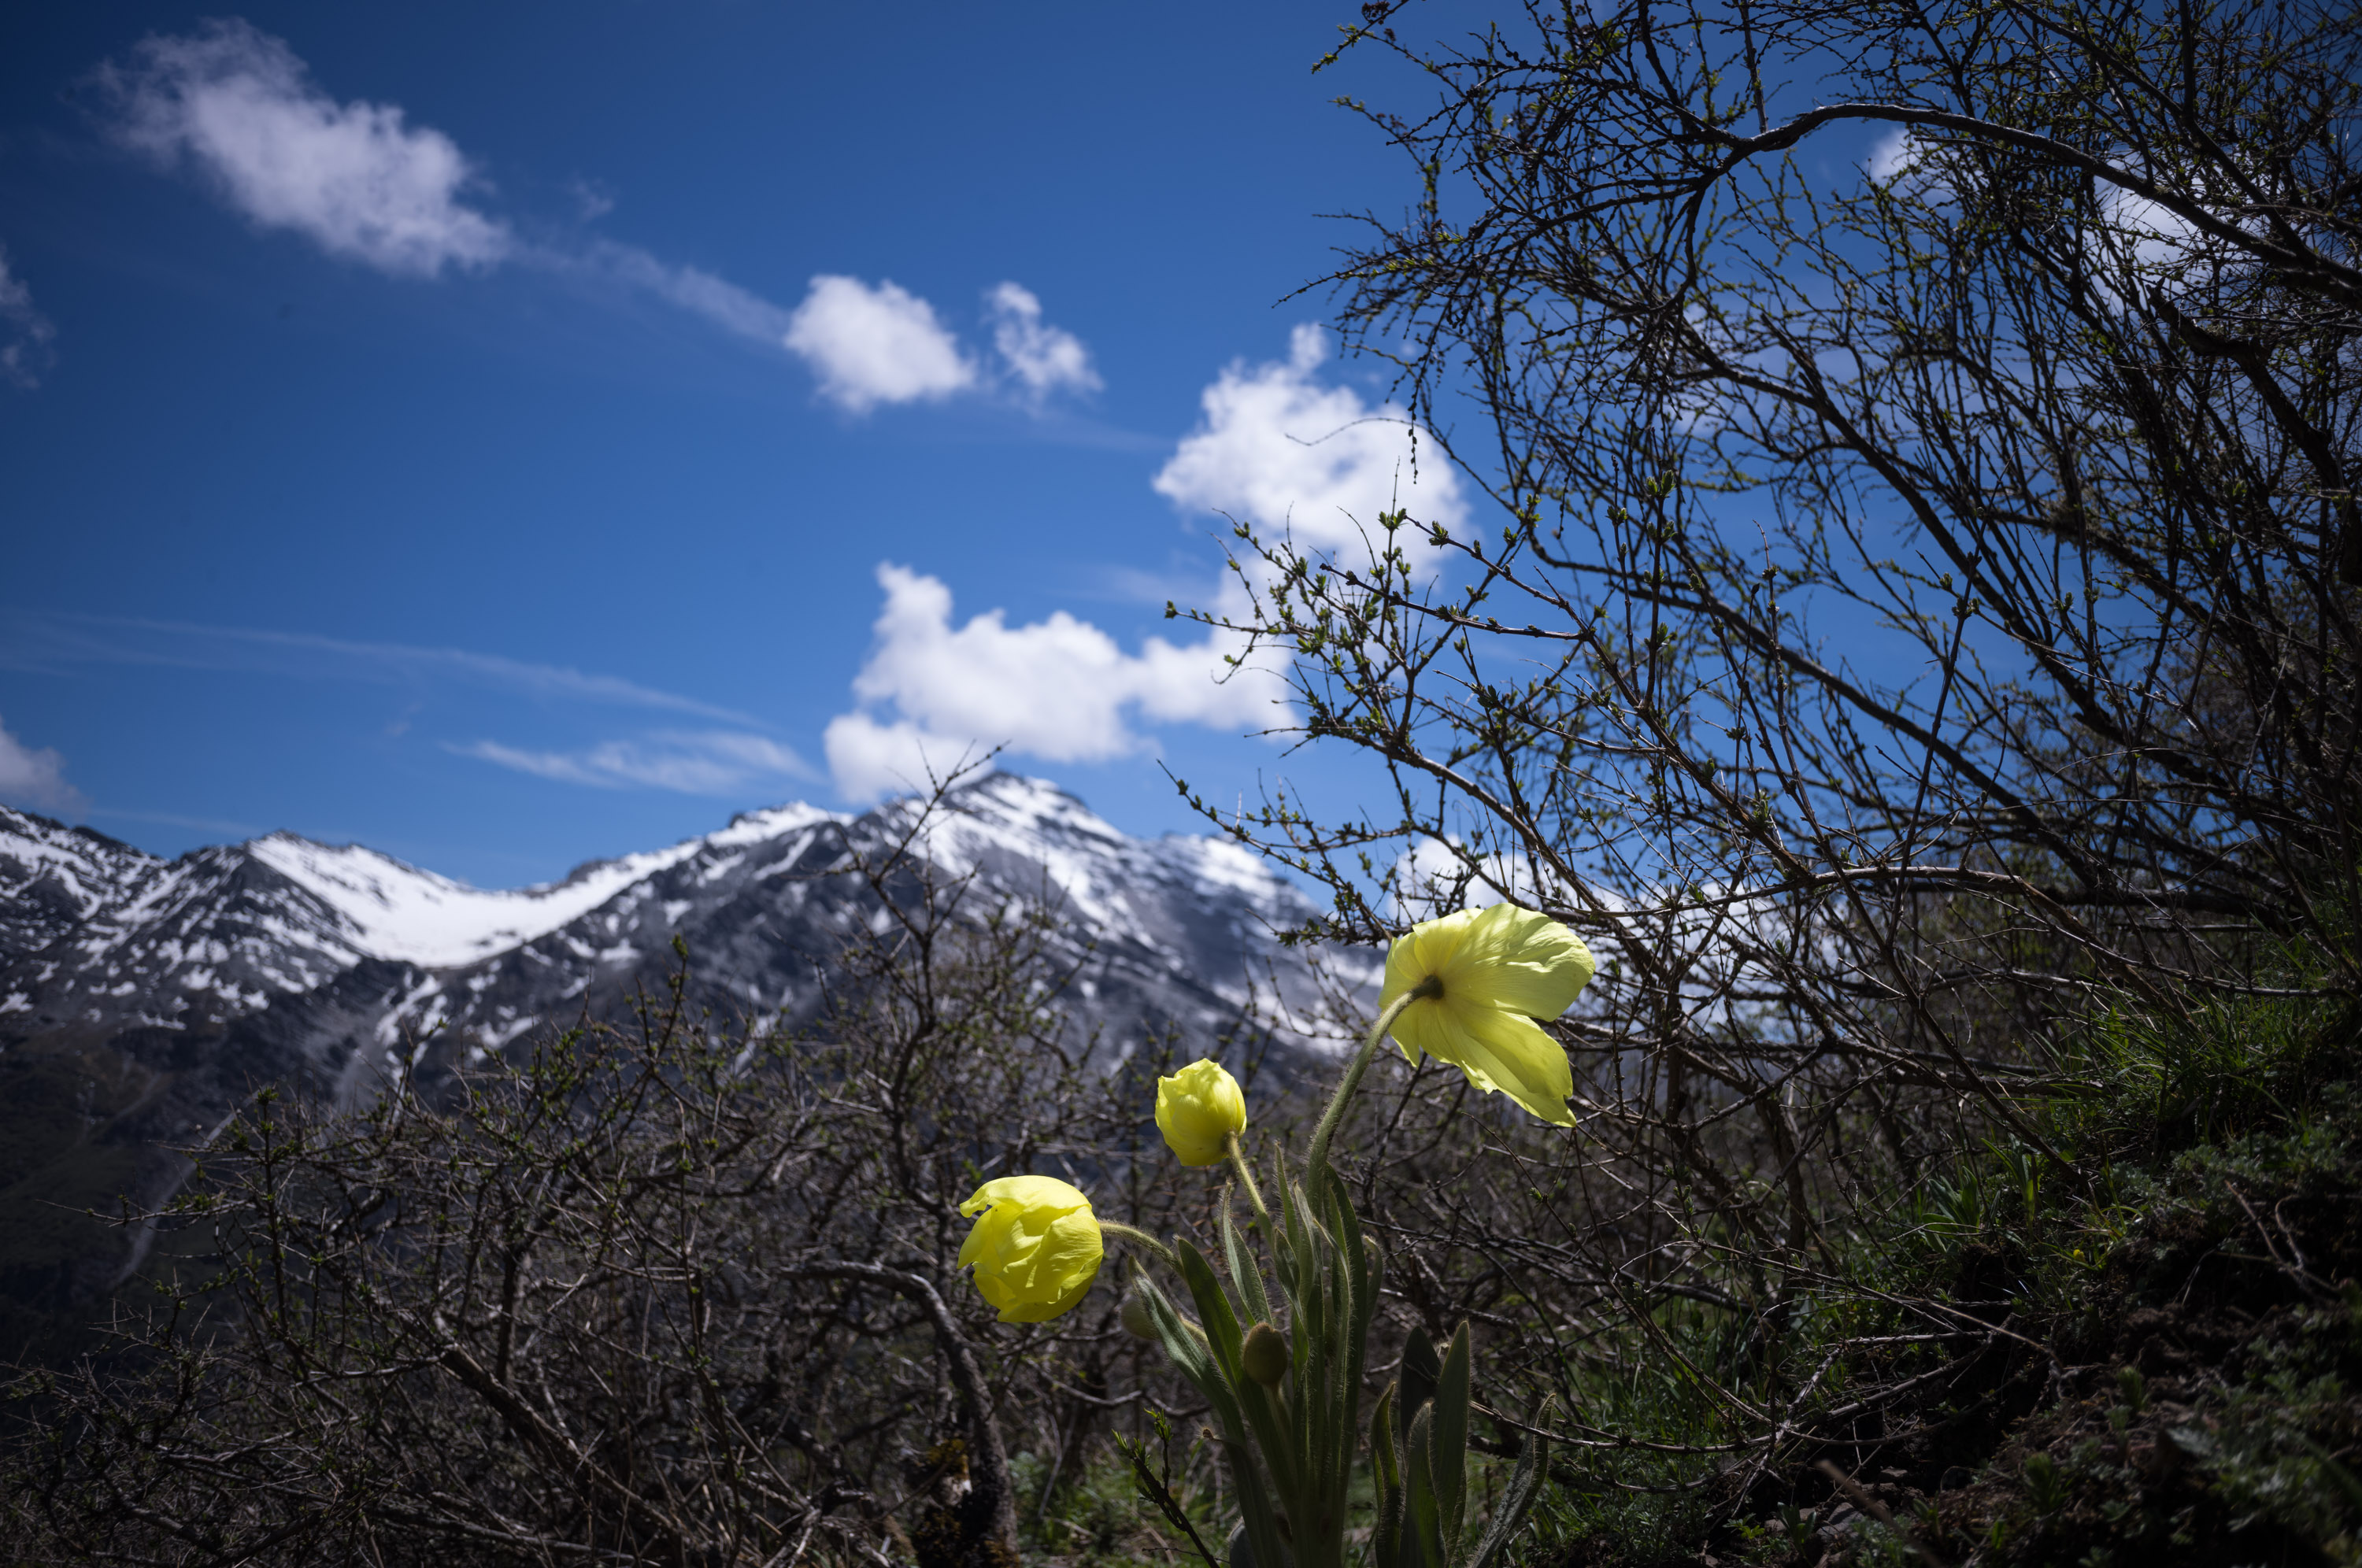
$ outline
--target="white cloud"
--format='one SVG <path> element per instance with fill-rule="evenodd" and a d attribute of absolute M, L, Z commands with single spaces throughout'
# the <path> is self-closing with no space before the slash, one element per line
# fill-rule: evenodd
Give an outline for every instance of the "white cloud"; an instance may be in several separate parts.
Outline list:
<path fill-rule="evenodd" d="M 2139 276 L 2162 277 L 2176 274 L 2184 265 L 2202 257 L 2207 248 L 2195 224 L 2155 201 L 2112 184 L 2102 184 L 2095 194 L 2102 226 L 2094 247 L 2117 267 Z"/>
<path fill-rule="evenodd" d="M 970 739 L 933 735 L 906 720 L 880 720 L 856 710 L 830 721 L 823 742 L 832 777 L 841 797 L 864 802 L 889 794 L 924 791 L 966 762 L 978 760 L 992 748 Z"/>
<path fill-rule="evenodd" d="M 1219 629 L 1187 646 L 1153 637 L 1131 654 L 1101 629 L 1061 611 L 1033 624 L 1010 627 L 999 609 L 954 625 L 952 592 L 941 580 L 890 563 L 877 572 L 886 596 L 871 654 L 853 683 L 857 708 L 832 721 L 825 734 L 826 757 L 839 790 L 857 800 L 916 785 L 997 745 L 1054 763 L 1101 761 L 1146 748 L 1142 724 L 1185 722 L 1238 733 L 1287 723 L 1287 684 L 1278 670 L 1242 662 L 1242 640 Z M 1398 406 L 1369 406 L 1351 389 L 1323 387 L 1314 378 L 1325 348 L 1319 327 L 1298 327 L 1286 362 L 1228 368 L 1204 394 L 1205 419 L 1153 480 L 1155 489 L 1186 508 L 1226 512 L 1293 535 L 1312 548 L 1352 547 L 1382 511 L 1404 503 L 1418 520 L 1458 526 L 1467 516 L 1457 479 L 1438 455 L 1414 465 L 1413 432 Z M 1038 323 L 1038 307 L 1027 294 L 1021 319 Z M 1236 609 L 1234 583 L 1222 591 L 1222 607 Z M 1022 290 L 1005 284 L 995 303 Z"/>
<path fill-rule="evenodd" d="M 1057 391 L 1090 392 L 1102 386 L 1085 345 L 1071 333 L 1044 324 L 1039 298 L 1014 282 L 1003 282 L 988 294 L 988 312 L 993 323 L 995 348 L 1010 372 L 1036 402 Z"/>
<path fill-rule="evenodd" d="M 193 164 L 232 205 L 259 225 L 304 234 L 326 249 L 397 275 L 436 276 L 446 265 L 485 266 L 502 259 L 513 244 L 506 227 L 458 199 L 475 176 L 469 163 L 448 136 L 431 128 L 408 127 L 401 107 L 357 101 L 340 105 L 310 83 L 304 63 L 282 41 L 237 20 L 210 22 L 191 37 L 150 37 L 137 47 L 130 68 L 105 67 L 100 77 L 119 108 L 116 132 L 122 141 L 167 165 Z"/>
<path fill-rule="evenodd" d="M 77 815 L 86 812 L 88 801 L 64 777 L 64 759 L 54 748 L 31 749 L 6 730 L 4 723 L 0 723 L 0 801 L 38 810 Z"/>
<path fill-rule="evenodd" d="M 795 309 L 782 338 L 787 348 L 805 359 L 819 377 L 822 393 L 855 414 L 877 405 L 941 398 L 977 385 L 977 369 L 937 319 L 932 304 L 888 281 L 872 287 L 851 276 L 823 275 L 813 278 L 806 299 Z"/>
<path fill-rule="evenodd" d="M 2253 264 L 2235 244 L 2219 239 L 2165 204 L 2103 181 L 2094 190 L 2095 220 L 2082 228 L 2082 248 L 2098 293 L 2122 307 L 2137 305 L 2141 299 L 2194 295 L 2202 301 L 2217 296 L 2225 280 Z M 2210 204 L 2214 216 L 2259 236 L 2267 226 L 2264 220 L 2244 214 L 2235 203 Z M 2166 178 L 2158 182 L 2200 202 L 2207 202 L 2205 188 Z M 2137 160 L 2127 160 L 2141 173 Z"/>
<path fill-rule="evenodd" d="M 487 740 L 446 748 L 456 753 L 548 779 L 609 789 L 654 788 L 697 795 L 725 796 L 738 793 L 764 778 L 810 778 L 813 770 L 793 750 L 762 736 L 740 732 L 661 732 L 639 741 L 609 741 L 579 752 L 528 751 Z"/>
<path fill-rule="evenodd" d="M 1928 149 L 1910 126 L 1896 126 L 1892 127 L 1873 144 L 1866 162 L 1867 172 L 1872 181 L 1883 184 L 1919 169 Z"/>
<path fill-rule="evenodd" d="M 1414 839 L 1396 858 L 1385 876 L 1387 913 L 1394 919 L 1408 922 L 1432 919 L 1458 909 L 1489 901 L 1481 884 L 1473 883 L 1467 857 L 1455 842 L 1423 835 Z"/>
<path fill-rule="evenodd" d="M 2199 284 L 2235 259 L 2186 217 L 2110 180 L 2093 180 L 2094 220 L 2081 230 L 2082 252 L 2100 293 L 2122 304 L 2131 297 L 2126 289 Z M 1865 167 L 1871 182 L 1891 186 L 1897 193 L 1937 204 L 1954 203 L 1957 193 L 1945 163 L 1943 141 L 1910 127 L 1896 127 L 1875 142 Z M 2143 157 L 2120 149 L 2114 155 L 2120 167 L 2173 186 L 2179 182 L 2153 169 Z M 2246 222 L 2260 232 L 2262 220 L 2241 217 L 2241 205 L 2235 202 L 2219 204 L 2216 215 L 2233 223 Z M 2180 188 L 2199 201 L 2207 200 L 2202 184 L 2193 190 L 2184 183 Z"/>
<path fill-rule="evenodd" d="M 887 602 L 875 625 L 877 643 L 853 685 L 860 708 L 832 722 L 824 738 L 832 774 L 846 797 L 866 798 L 924 779 L 930 762 L 938 775 L 965 755 L 1003 745 L 1050 762 L 1098 761 L 1135 753 L 1145 745 L 1134 719 L 1248 728 L 1272 723 L 1286 691 L 1264 670 L 1243 669 L 1225 683 L 1221 650 L 1214 641 L 1181 647 L 1152 636 L 1138 654 L 1128 654 L 1101 629 L 1059 611 L 1042 622 L 1011 627 L 997 609 L 954 626 L 951 591 L 938 580 L 888 563 L 877 571 Z"/>
<path fill-rule="evenodd" d="M 1222 513 L 1270 531 L 1291 530 L 1298 543 L 1316 549 L 1350 547 L 1378 533 L 1377 514 L 1401 504 L 1418 522 L 1454 527 L 1465 522 L 1466 511 L 1457 477 L 1432 445 L 1418 440 L 1405 411 L 1390 403 L 1370 407 L 1350 388 L 1321 386 L 1313 376 L 1326 350 L 1323 330 L 1309 325 L 1294 329 L 1289 359 L 1252 367 L 1233 363 L 1202 395 L 1204 425 L 1185 439 L 1153 481 L 1155 490 L 1187 509 Z M 1419 538 L 1413 531 L 1402 542 L 1416 552 Z"/>
<path fill-rule="evenodd" d="M 28 389 L 35 386 L 53 357 L 49 346 L 55 334 L 52 325 L 34 305 L 28 286 L 12 273 L 5 249 L 0 248 L 0 380 Z"/>

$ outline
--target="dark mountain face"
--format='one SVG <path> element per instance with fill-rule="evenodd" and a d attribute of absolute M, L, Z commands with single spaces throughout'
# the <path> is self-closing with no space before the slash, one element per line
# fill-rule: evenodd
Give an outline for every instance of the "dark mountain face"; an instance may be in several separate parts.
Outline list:
<path fill-rule="evenodd" d="M 105 1287 L 139 1261 L 145 1231 L 98 1232 L 54 1209 L 152 1205 L 170 1196 L 188 1166 L 171 1148 L 204 1137 L 261 1084 L 295 1080 L 346 1105 L 362 1103 L 393 1075 L 478 1059 L 541 1028 L 619 1010 L 637 987 L 659 990 L 683 939 L 701 1000 L 722 1013 L 804 1018 L 818 1005 L 822 967 L 876 907 L 859 878 L 832 873 L 853 853 L 878 857 L 922 824 L 921 803 L 902 801 L 857 816 L 793 805 L 742 815 L 719 832 L 651 853 L 583 867 L 559 884 L 501 893 L 472 889 L 356 846 L 329 846 L 282 834 L 162 861 L 103 836 L 0 807 L 0 1310 L 53 1310 Z M 955 790 L 912 845 L 937 880 L 969 877 L 976 908 L 1022 899 L 1057 911 L 1055 947 L 1080 969 L 1063 1002 L 1111 1063 L 1172 1023 L 1202 1039 L 1237 1021 L 1252 1001 L 1302 1040 L 1323 1034 L 1322 982 L 1357 991 L 1377 978 L 1374 956 L 1282 948 L 1272 934 L 1312 912 L 1303 896 L 1244 850 L 1212 838 L 1129 839 L 1050 784 L 994 774 Z"/>

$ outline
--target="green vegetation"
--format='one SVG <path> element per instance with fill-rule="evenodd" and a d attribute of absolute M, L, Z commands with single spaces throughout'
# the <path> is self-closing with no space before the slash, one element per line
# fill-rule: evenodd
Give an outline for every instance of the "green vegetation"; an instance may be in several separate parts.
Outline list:
<path fill-rule="evenodd" d="M 1835 1239 L 1828 1287 L 1807 1297 L 1783 1344 L 1754 1358 L 1740 1320 L 1691 1304 L 1656 1314 L 1668 1345 L 1738 1394 L 1769 1405 L 1801 1375 L 1811 1382 L 1794 1440 L 1741 1466 L 1712 1453 L 1597 1457 L 1551 1495 L 1526 1561 L 1599 1564 L 1894 1562 L 2129 1565 L 2362 1562 L 2362 1493 L 2355 1461 L 2362 1419 L 2362 1018 L 2342 997 L 2222 1001 L 2166 1023 L 2123 1009 L 2096 1014 L 2057 1065 L 2064 1089 L 2027 1107 L 2029 1125 L 2068 1162 L 2063 1168 L 2005 1138 L 1968 1149 L 1895 1200 L 1887 1226 Z M 1663 1362 L 1585 1382 L 1591 1426 L 1693 1449 L 1747 1433 L 1674 1365 Z"/>

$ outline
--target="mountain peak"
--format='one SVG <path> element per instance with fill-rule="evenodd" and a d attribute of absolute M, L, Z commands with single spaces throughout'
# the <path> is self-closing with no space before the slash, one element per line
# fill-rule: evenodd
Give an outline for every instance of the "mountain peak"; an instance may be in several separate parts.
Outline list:
<path fill-rule="evenodd" d="M 690 935 L 703 970 L 711 949 L 745 955 L 763 974 L 729 988 L 746 1001 L 777 1006 L 789 973 L 805 984 L 827 923 L 811 932 L 791 965 L 762 944 L 835 895 L 814 891 L 848 848 L 911 846 L 944 876 L 986 878 L 1013 897 L 1051 902 L 1088 944 L 1240 1000 L 1275 928 L 1297 924 L 1310 910 L 1301 893 L 1264 863 L 1229 843 L 1175 835 L 1151 842 L 1129 837 L 1050 780 L 996 771 L 962 782 L 911 845 L 908 834 L 925 801 L 904 797 L 857 817 L 796 801 L 739 813 L 719 830 L 647 852 L 584 863 L 557 883 L 484 890 L 359 845 L 325 845 L 285 831 L 166 861 L 21 812 L 0 815 L 0 1034 L 25 1038 L 47 1026 L 206 1028 L 310 992 L 370 962 L 415 968 L 422 999 L 462 983 L 480 998 L 497 988 L 492 971 L 519 964 L 567 978 L 563 994 L 577 997 L 668 958 L 673 934 Z M 546 1013 L 538 980 L 482 1020 L 502 1039 Z M 473 1005 L 453 1002 L 436 1020 L 456 1025 Z"/>
<path fill-rule="evenodd" d="M 848 857 L 914 854 L 923 867 L 973 889 L 958 907 L 972 913 L 1025 902 L 1052 913 L 1036 933 L 1077 1044 L 1117 1060 L 1176 1026 L 1199 1042 L 1225 1038 L 1252 1014 L 1290 1047 L 1344 1037 L 1326 1010 L 1333 990 L 1374 985 L 1379 967 L 1368 953 L 1306 954 L 1274 938 L 1312 912 L 1304 894 L 1239 846 L 1216 838 L 1133 839 L 1051 782 L 998 772 L 963 783 L 914 837 L 911 799 L 854 816 L 794 802 L 741 813 L 714 832 L 648 852 L 584 865 L 556 884 L 483 890 L 359 845 L 326 845 L 284 832 L 166 861 L 21 813 L 0 814 L 0 1092 L 74 1110 L 73 1156 L 39 1180 L 57 1202 L 112 1206 L 115 1191 L 73 1187 L 92 1173 L 131 1184 L 135 1204 L 160 1203 L 189 1168 L 170 1148 L 224 1118 L 260 1084 L 300 1080 L 313 1093 L 351 1106 L 408 1076 L 427 1084 L 545 1029 L 626 1013 L 640 995 L 661 992 L 685 943 L 692 1005 L 714 1015 L 810 1024 L 823 1004 L 822 980 L 851 933 L 876 928 L 888 890 L 842 872 Z"/>

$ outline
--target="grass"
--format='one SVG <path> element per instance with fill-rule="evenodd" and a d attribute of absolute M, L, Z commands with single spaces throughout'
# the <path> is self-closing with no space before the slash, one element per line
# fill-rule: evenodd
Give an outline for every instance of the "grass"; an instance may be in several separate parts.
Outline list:
<path fill-rule="evenodd" d="M 1027 1451 L 1011 1455 L 1010 1468 L 1018 1495 L 1021 1544 L 1027 1562 L 1086 1563 L 1118 1568 L 1203 1568 L 1195 1548 L 1142 1495 L 1130 1460 L 1102 1445 L 1092 1445 L 1082 1464 L 1054 1478 L 1048 1458 Z M 1182 1453 L 1187 1446 L 1161 1414 L 1141 1453 L 1187 1513 L 1199 1538 L 1219 1553 L 1225 1541 L 1210 1495 L 1184 1477 L 1206 1460 L 1202 1451 Z"/>

